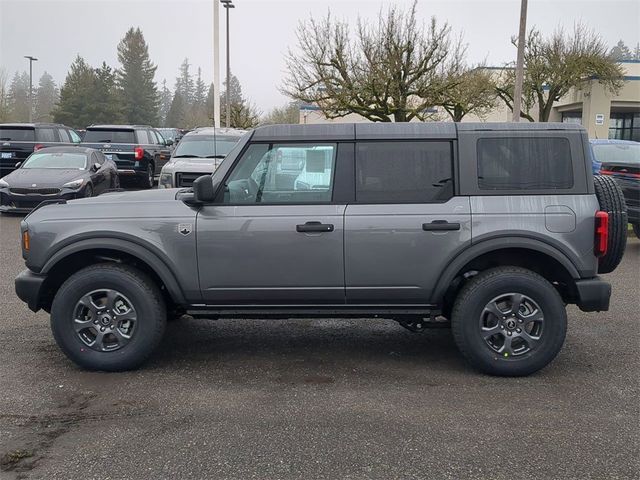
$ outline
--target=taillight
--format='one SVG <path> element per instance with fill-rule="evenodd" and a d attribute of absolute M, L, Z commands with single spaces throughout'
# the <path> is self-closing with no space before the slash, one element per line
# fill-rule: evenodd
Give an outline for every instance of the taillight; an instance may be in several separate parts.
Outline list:
<path fill-rule="evenodd" d="M 595 239 L 594 252 L 597 257 L 601 257 L 606 255 L 608 247 L 609 218 L 609 213 L 602 211 L 597 211 L 595 215 Z"/>
<path fill-rule="evenodd" d="M 43 146 L 45 145 L 40 144 L 36 144 L 34 147 L 34 152 L 39 150 L 45 147 Z"/>
<path fill-rule="evenodd" d="M 600 175 L 614 175 L 625 176 L 635 178 L 640 178 L 640 174 L 638 173 L 629 172 L 625 170 L 620 171 L 616 171 L 601 169 L 600 171 Z"/>
<path fill-rule="evenodd" d="M 134 156 L 135 160 L 142 160 L 142 159 L 144 155 L 144 149 L 141 147 L 135 147 L 134 150 Z"/>

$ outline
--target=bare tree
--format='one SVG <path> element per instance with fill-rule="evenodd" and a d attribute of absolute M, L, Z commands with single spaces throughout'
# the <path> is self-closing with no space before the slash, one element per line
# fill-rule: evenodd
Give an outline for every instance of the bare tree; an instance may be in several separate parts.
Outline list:
<path fill-rule="evenodd" d="M 544 39 L 538 30 L 532 28 L 527 37 L 524 60 L 525 68 L 523 87 L 523 111 L 531 109 L 533 102 L 538 106 L 538 120 L 544 122 L 548 121 L 554 104 L 573 88 L 580 88 L 590 81 L 595 79 L 609 91 L 613 93 L 617 92 L 624 84 L 622 67 L 608 53 L 608 47 L 597 34 L 582 24 L 577 24 L 571 34 L 567 34 L 560 28 L 549 38 Z M 513 107 L 513 90 L 512 75 L 507 67 L 498 82 L 497 93 L 512 110 Z M 532 114 L 525 111 L 520 115 L 533 122 Z"/>
<path fill-rule="evenodd" d="M 347 24 L 333 19 L 330 13 L 322 20 L 310 19 L 300 24 L 297 31 L 299 51 L 289 51 L 286 60 L 288 73 L 282 88 L 282 92 L 297 100 L 316 104 L 328 118 L 337 118 L 356 113 L 372 121 L 391 121 L 402 122 L 428 117 L 427 109 L 436 104 L 442 93 L 448 86 L 447 81 L 441 77 L 439 67 L 446 59 L 451 45 L 450 28 L 446 23 L 440 26 L 433 17 L 427 26 L 417 23 L 415 2 L 407 12 L 392 6 L 385 15 L 381 10 L 378 23 L 370 25 L 359 18 L 354 39 Z"/>
<path fill-rule="evenodd" d="M 273 108 L 261 121 L 261 124 L 265 125 L 274 124 L 298 124 L 299 120 L 300 110 L 298 102 L 290 102 L 282 106 Z"/>

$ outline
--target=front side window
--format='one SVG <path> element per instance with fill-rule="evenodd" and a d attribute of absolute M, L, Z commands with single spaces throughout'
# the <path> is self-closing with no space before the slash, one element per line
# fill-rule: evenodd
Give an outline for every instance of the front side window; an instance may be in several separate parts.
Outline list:
<path fill-rule="evenodd" d="M 74 143 L 80 143 L 82 140 L 80 136 L 73 130 L 68 130 L 68 132 L 71 138 L 71 141 Z"/>
<path fill-rule="evenodd" d="M 573 185 L 572 161 L 569 141 L 565 138 L 528 138 L 507 137 L 503 138 L 483 138 L 478 140 L 477 144 L 478 166 L 478 187 L 483 190 L 525 190 L 570 189 Z"/>
<path fill-rule="evenodd" d="M 356 202 L 361 203 L 432 203 L 445 202 L 453 196 L 452 148 L 450 142 L 404 141 L 392 142 L 362 142 L 357 145 L 356 166 Z"/>
<path fill-rule="evenodd" d="M 234 168 L 227 182 L 227 189 L 225 193 L 225 203 L 237 204 L 282 203 L 297 204 L 330 202 L 332 197 L 336 144 L 325 144 L 310 143 L 306 144 L 251 144 Z M 288 160 L 294 156 L 299 161 L 294 165 Z"/>

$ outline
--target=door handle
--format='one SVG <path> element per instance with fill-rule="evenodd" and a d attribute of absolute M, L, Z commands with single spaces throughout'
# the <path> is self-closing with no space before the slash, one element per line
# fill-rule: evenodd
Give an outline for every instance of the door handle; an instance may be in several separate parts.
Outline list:
<path fill-rule="evenodd" d="M 435 220 L 430 223 L 423 223 L 421 228 L 425 231 L 453 231 L 460 230 L 460 223 L 450 223 L 445 220 Z"/>
<path fill-rule="evenodd" d="M 334 231 L 334 224 L 323 224 L 319 222 L 315 221 L 311 221 L 304 224 L 300 224 L 296 225 L 296 231 L 301 233 L 308 232 L 330 232 Z"/>

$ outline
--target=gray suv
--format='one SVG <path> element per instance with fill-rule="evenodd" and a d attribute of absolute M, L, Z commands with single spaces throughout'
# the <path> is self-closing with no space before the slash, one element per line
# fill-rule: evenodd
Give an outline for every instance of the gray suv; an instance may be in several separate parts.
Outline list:
<path fill-rule="evenodd" d="M 160 343 L 167 319 L 182 314 L 205 318 L 376 317 L 392 318 L 414 331 L 449 322 L 457 345 L 471 365 L 492 375 L 527 375 L 547 365 L 562 348 L 567 326 L 565 304 L 576 304 L 584 311 L 608 310 L 611 286 L 597 275 L 615 269 L 625 249 L 625 202 L 613 179 L 592 175 L 586 131 L 580 126 L 560 124 L 409 123 L 394 124 L 274 125 L 259 128 L 243 136 L 213 175 L 199 177 L 191 188 L 107 193 L 99 197 L 41 206 L 21 222 L 23 253 L 28 268 L 16 278 L 16 293 L 32 309 L 50 312 L 53 335 L 66 356 L 85 368 L 113 371 L 136 368 Z"/>

